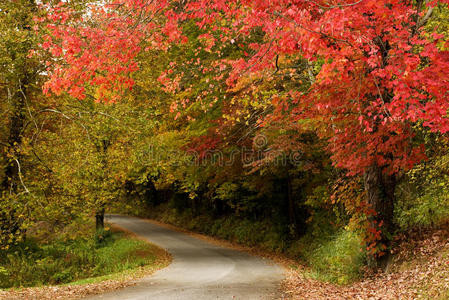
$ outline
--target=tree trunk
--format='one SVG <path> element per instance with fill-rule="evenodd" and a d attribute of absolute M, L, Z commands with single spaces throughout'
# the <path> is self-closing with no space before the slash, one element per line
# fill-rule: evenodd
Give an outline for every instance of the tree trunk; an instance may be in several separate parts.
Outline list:
<path fill-rule="evenodd" d="M 99 146 L 97 143 L 97 152 L 98 152 L 100 156 L 100 160 L 102 167 L 103 171 L 106 172 L 107 168 L 107 150 L 108 148 L 111 144 L 109 139 L 107 139 L 103 138 L 99 144 Z M 104 222 L 105 206 L 106 204 L 102 198 L 100 202 L 99 201 L 98 203 L 99 199 L 96 200 L 97 204 L 95 204 L 99 207 L 97 211 L 95 216 L 96 222 L 96 229 L 97 231 L 102 230 L 104 230 Z M 101 175 L 101 180 L 104 185 L 105 180 L 106 179 L 102 176 Z M 104 186 L 103 185 L 100 191 L 100 196 L 104 190 Z"/>
<path fill-rule="evenodd" d="M 147 176 L 147 181 L 145 185 L 144 199 L 147 206 L 149 207 L 153 207 L 159 204 L 158 201 L 158 194 L 152 178 L 148 177 Z"/>
<path fill-rule="evenodd" d="M 383 173 L 382 169 L 375 165 L 368 168 L 364 175 L 365 189 L 367 196 L 367 203 L 377 214 L 371 217 L 371 220 L 376 221 L 379 225 L 381 221 L 382 223 L 381 231 L 382 230 L 380 242 L 388 247 L 390 243 L 389 235 L 393 232 L 393 216 L 395 196 L 396 178 L 395 174 L 391 175 Z M 384 255 L 376 258 L 369 258 L 369 264 L 374 267 L 382 267 L 384 263 L 388 260 L 388 255 Z M 388 250 L 385 254 L 389 254 Z"/>
<path fill-rule="evenodd" d="M 105 229 L 104 228 L 104 222 L 105 208 L 103 207 L 97 211 L 95 216 L 96 222 L 96 229 L 97 231 Z"/>

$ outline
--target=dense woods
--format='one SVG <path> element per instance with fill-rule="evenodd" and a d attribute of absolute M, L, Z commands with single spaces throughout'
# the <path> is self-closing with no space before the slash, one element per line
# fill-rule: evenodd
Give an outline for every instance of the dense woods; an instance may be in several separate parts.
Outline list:
<path fill-rule="evenodd" d="M 161 1 L 150 0 L 62 1 L 9 0 L 0 2 L 0 153 L 0 253 L 9 253 L 32 237 L 50 239 L 70 227 L 64 239 L 76 235 L 73 225 L 94 219 L 97 232 L 103 231 L 105 212 L 111 211 L 151 217 L 194 230 L 301 259 L 334 282 L 347 283 L 362 276 L 363 266 L 386 267 L 396 235 L 440 227 L 448 221 L 449 211 L 449 117 L 449 1 L 367 0 L 355 1 L 227 1 L 217 0 Z"/>

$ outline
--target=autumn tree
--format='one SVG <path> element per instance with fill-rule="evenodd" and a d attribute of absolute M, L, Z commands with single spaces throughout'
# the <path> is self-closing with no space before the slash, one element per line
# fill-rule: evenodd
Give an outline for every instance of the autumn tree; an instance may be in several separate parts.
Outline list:
<path fill-rule="evenodd" d="M 274 114 L 285 116 L 293 123 L 312 118 L 326 125 L 319 131 L 320 136 L 327 139 L 335 166 L 345 169 L 350 176 L 363 176 L 367 198 L 366 202 L 371 209 L 370 217 L 377 231 L 376 237 L 381 245 L 388 243 L 388 233 L 394 230 L 392 221 L 396 183 L 400 174 L 425 158 L 424 148 L 415 135 L 414 125 L 424 126 L 435 132 L 445 133 L 449 130 L 447 93 L 449 65 L 448 43 L 435 27 L 426 27 L 437 6 L 446 5 L 447 1 L 317 1 L 240 1 L 204 0 L 183 3 L 164 1 L 127 1 L 121 2 L 112 1 L 92 8 L 90 16 L 97 25 L 93 26 L 79 18 L 73 23 L 73 13 L 62 3 L 48 15 L 55 22 L 44 46 L 65 63 L 56 65 L 47 87 L 58 94 L 63 90 L 80 99 L 84 98 L 85 85 L 96 85 L 100 90 L 129 88 L 134 84 L 129 77 L 137 68 L 135 60 L 137 53 L 150 49 L 165 50 L 188 41 L 184 25 L 189 20 L 194 20 L 199 28 L 206 31 L 201 37 L 209 50 L 221 55 L 222 48 L 213 49 L 216 44 L 237 45 L 244 56 L 223 58 L 207 66 L 206 71 L 216 72 L 218 78 L 224 77 L 229 88 L 234 88 L 246 73 L 269 79 L 274 74 L 285 72 L 292 74 L 299 68 L 308 70 L 310 86 L 306 91 L 293 85 L 284 87 L 273 100 Z M 177 89 L 184 74 L 182 72 L 170 78 L 169 73 L 161 79 L 168 88 Z M 289 67 L 282 69 L 279 62 L 286 59 L 292 63 Z M 246 44 L 242 42 L 255 35 L 263 37 Z M 141 49 L 141 41 L 146 41 L 150 46 Z"/>
<path fill-rule="evenodd" d="M 121 191 L 133 163 L 135 141 L 140 135 L 137 129 L 139 122 L 139 113 L 133 113 L 131 106 L 124 102 L 113 105 L 106 105 L 89 100 L 76 104 L 70 103 L 70 99 L 59 99 L 57 107 L 49 108 L 43 111 L 57 122 L 61 122 L 59 126 L 43 133 L 43 140 L 36 151 L 52 172 L 50 179 L 55 195 L 62 199 L 59 205 L 66 208 L 68 216 L 86 215 L 95 216 L 96 227 L 99 231 L 104 228 L 104 222 L 105 208 L 120 199 Z"/>
<path fill-rule="evenodd" d="M 22 213 L 25 198 L 29 196 L 29 191 L 23 181 L 23 143 L 26 136 L 27 127 L 31 127 L 35 125 L 32 114 L 33 106 L 36 96 L 40 94 L 40 73 L 42 69 L 42 63 L 36 58 L 30 58 L 29 54 L 31 50 L 36 48 L 39 41 L 32 28 L 34 24 L 33 18 L 38 17 L 40 13 L 35 1 L 25 0 L 23 1 L 3 1 L 0 5 L 0 82 L 1 112 L 2 124 L 0 136 L 0 150 L 2 154 L 0 160 L 0 228 L 1 236 L 0 243 L 6 242 L 2 238 L 10 241 L 15 239 L 15 235 L 21 230 L 24 219 Z"/>

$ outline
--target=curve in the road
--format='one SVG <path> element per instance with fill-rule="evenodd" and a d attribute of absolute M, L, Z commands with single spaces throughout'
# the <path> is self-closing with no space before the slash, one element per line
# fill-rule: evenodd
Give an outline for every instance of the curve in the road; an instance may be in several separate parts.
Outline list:
<path fill-rule="evenodd" d="M 173 256 L 173 262 L 168 267 L 138 281 L 136 285 L 90 298 L 95 300 L 102 299 L 152 299 L 156 300 L 187 299 L 197 300 L 208 299 L 279 299 L 279 286 L 284 274 L 281 267 L 269 261 L 238 251 L 213 245 L 185 234 L 162 227 L 134 217 L 110 215 L 108 221 L 133 232 L 145 239 L 166 249 Z"/>

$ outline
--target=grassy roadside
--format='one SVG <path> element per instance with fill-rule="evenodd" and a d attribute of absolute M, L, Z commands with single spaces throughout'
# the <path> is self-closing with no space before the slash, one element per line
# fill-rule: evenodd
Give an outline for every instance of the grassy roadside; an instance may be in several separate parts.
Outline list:
<path fill-rule="evenodd" d="M 133 284 L 135 280 L 167 266 L 171 259 L 168 253 L 164 250 L 143 240 L 117 226 L 111 226 L 110 230 L 104 232 L 102 237 L 96 236 L 95 240 L 86 245 L 85 241 L 76 240 L 65 243 L 61 241 L 57 241 L 32 249 L 28 245 L 27 252 L 19 253 L 17 250 L 2 258 L 2 263 L 3 276 L 0 281 L 4 289 L 0 291 L 0 299 L 72 299 L 116 289 Z"/>

